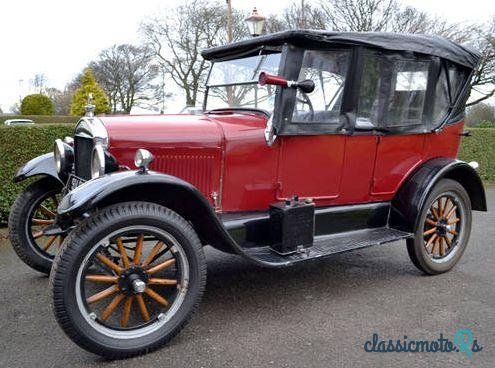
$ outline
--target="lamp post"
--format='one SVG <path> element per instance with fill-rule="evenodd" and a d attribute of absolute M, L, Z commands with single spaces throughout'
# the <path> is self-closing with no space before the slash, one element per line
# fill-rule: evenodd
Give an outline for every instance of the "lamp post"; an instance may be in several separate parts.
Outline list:
<path fill-rule="evenodd" d="M 254 37 L 261 35 L 263 31 L 264 26 L 266 19 L 262 14 L 258 13 L 258 11 L 255 6 L 250 16 L 245 19 L 248 29 L 250 34 Z"/>

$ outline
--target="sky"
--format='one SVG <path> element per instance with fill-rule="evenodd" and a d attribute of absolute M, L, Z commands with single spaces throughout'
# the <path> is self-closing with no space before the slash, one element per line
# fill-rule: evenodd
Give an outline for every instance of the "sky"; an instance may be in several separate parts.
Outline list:
<path fill-rule="evenodd" d="M 87 0 L 80 1 L 60 0 L 0 0 L 0 7 L 0 104 L 0 108 L 5 112 L 24 95 L 30 92 L 30 81 L 36 73 L 44 73 L 48 80 L 46 85 L 61 89 L 92 60 L 96 59 L 101 50 L 119 43 L 142 43 L 138 30 L 140 23 L 148 17 L 155 16 L 169 7 L 183 3 L 181 0 Z M 482 22 L 488 20 L 490 16 L 495 14 L 495 0 L 416 0 L 403 0 L 402 3 L 445 18 L 452 22 Z M 248 14 L 255 5 L 264 15 L 275 14 L 291 2 L 287 0 L 232 0 L 232 6 Z M 173 104 L 180 103 L 174 100 Z"/>

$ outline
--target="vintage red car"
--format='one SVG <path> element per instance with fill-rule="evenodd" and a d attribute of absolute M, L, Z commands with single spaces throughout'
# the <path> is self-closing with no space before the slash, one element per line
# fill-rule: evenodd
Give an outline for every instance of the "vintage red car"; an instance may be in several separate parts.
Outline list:
<path fill-rule="evenodd" d="M 475 170 L 476 163 L 466 163 L 456 159 L 463 133 L 463 118 L 471 77 L 480 57 L 475 52 L 440 37 L 381 33 L 343 33 L 308 31 L 289 31 L 259 37 L 205 50 L 202 56 L 213 63 L 206 84 L 203 115 L 119 116 L 93 117 L 90 112 L 78 123 L 73 137 L 55 141 L 55 151 L 35 159 L 19 170 L 16 180 L 39 175 L 40 179 L 29 186 L 13 206 L 10 221 L 12 243 L 22 260 L 39 271 L 50 273 L 55 314 L 63 330 L 81 347 L 104 356 L 118 358 L 144 353 L 163 345 L 181 330 L 199 303 L 207 279 L 203 245 L 239 255 L 261 266 L 282 267 L 342 252 L 404 239 L 413 264 L 428 275 L 446 272 L 458 262 L 466 248 L 471 230 L 471 210 L 486 211 L 486 199 L 481 181 Z"/>

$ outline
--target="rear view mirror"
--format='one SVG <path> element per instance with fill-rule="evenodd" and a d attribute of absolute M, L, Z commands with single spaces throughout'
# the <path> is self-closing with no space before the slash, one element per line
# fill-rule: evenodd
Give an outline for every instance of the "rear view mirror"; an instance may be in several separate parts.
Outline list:
<path fill-rule="evenodd" d="M 309 79 L 304 80 L 300 81 L 291 81 L 279 76 L 269 74 L 265 72 L 261 72 L 258 79 L 258 83 L 262 86 L 267 85 L 278 85 L 284 87 L 293 88 L 297 88 L 305 93 L 311 93 L 315 89 L 315 85 L 313 81 Z"/>

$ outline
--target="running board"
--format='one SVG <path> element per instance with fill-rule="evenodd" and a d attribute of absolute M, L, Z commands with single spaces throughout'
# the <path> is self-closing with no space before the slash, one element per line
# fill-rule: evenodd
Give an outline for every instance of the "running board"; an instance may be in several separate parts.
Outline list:
<path fill-rule="evenodd" d="M 313 246 L 309 247 L 287 255 L 282 255 L 275 252 L 271 247 L 267 246 L 243 249 L 247 255 L 264 263 L 274 266 L 288 266 L 297 262 L 330 256 L 330 255 L 396 241 L 413 237 L 412 233 L 405 232 L 385 227 L 381 227 L 347 232 L 343 233 L 315 237 Z"/>

